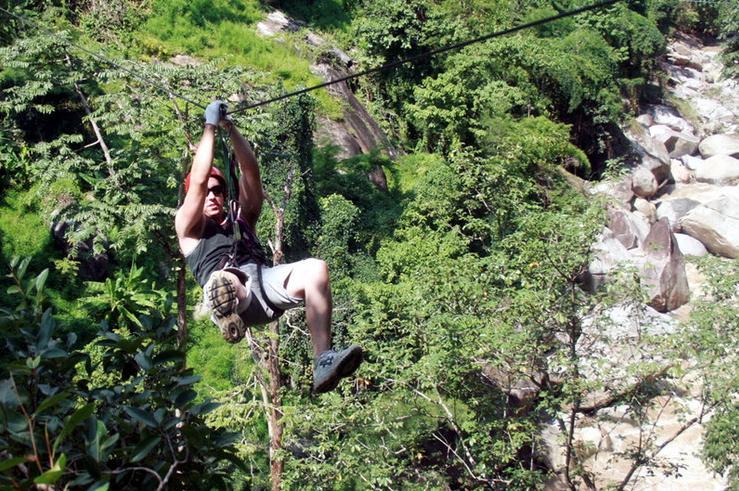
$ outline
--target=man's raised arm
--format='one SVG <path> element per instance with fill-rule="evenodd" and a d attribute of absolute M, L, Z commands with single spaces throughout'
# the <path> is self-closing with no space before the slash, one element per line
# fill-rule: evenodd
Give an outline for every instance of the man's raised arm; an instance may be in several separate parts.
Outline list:
<path fill-rule="evenodd" d="M 207 186 L 215 150 L 215 138 L 217 127 L 221 117 L 222 101 L 215 101 L 206 107 L 205 118 L 205 127 L 194 158 L 189 177 L 189 186 L 186 192 L 183 204 L 176 213 L 175 226 L 181 249 L 186 253 L 189 248 L 183 246 L 183 239 L 199 239 L 202 232 L 203 220 L 203 207 L 207 194 Z"/>
<path fill-rule="evenodd" d="M 258 163 L 250 144 L 239 132 L 232 122 L 225 120 L 223 122 L 224 126 L 229 132 L 231 143 L 240 168 L 241 177 L 239 181 L 239 195 L 241 214 L 244 219 L 254 230 L 261 212 L 264 196 L 260 173 Z"/>

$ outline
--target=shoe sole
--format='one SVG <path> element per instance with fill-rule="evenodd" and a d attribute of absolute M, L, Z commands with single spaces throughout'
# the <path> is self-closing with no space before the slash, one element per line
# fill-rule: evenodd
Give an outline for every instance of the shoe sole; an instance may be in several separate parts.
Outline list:
<path fill-rule="evenodd" d="M 207 305 L 213 314 L 212 319 L 219 328 L 225 340 L 231 343 L 236 343 L 243 339 L 245 330 L 243 321 L 240 316 L 236 313 L 239 302 L 236 293 L 236 288 L 231 278 L 222 271 L 216 271 L 211 276 L 206 289 L 206 299 Z"/>
<path fill-rule="evenodd" d="M 321 384 L 314 387 L 314 393 L 322 393 L 331 391 L 337 387 L 341 379 L 352 375 L 358 368 L 362 361 L 363 355 L 363 351 L 361 347 L 357 345 L 352 345 L 347 349 L 345 354 L 337 361 L 338 365 L 336 371 L 337 376 L 326 380 Z"/>

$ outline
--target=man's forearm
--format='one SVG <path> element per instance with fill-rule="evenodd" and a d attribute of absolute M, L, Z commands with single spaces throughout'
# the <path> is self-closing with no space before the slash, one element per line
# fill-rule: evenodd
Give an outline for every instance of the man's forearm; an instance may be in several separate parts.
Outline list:
<path fill-rule="evenodd" d="M 191 170 L 191 185 L 197 184 L 200 185 L 207 182 L 214 156 L 216 127 L 212 125 L 206 125 L 196 151 Z"/>
<path fill-rule="evenodd" d="M 239 162 L 241 174 L 245 176 L 255 176 L 258 180 L 259 176 L 259 170 L 256 157 L 248 141 L 243 137 L 235 126 L 232 124 L 229 130 L 230 138 L 238 163 Z"/>

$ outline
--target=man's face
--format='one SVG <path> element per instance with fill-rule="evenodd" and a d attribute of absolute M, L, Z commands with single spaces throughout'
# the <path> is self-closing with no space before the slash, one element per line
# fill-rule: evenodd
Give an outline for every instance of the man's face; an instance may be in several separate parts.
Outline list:
<path fill-rule="evenodd" d="M 208 183 L 207 194 L 203 209 L 203 214 L 207 217 L 219 221 L 223 219 L 225 196 L 225 189 L 220 180 L 210 176 Z"/>

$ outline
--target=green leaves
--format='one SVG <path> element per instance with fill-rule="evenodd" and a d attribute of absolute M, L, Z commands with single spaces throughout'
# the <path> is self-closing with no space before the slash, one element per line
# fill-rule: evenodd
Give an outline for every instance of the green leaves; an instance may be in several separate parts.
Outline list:
<path fill-rule="evenodd" d="M 158 424 L 153 414 L 143 409 L 135 407 L 124 406 L 124 411 L 135 420 L 149 427 L 153 428 L 157 428 Z"/>

